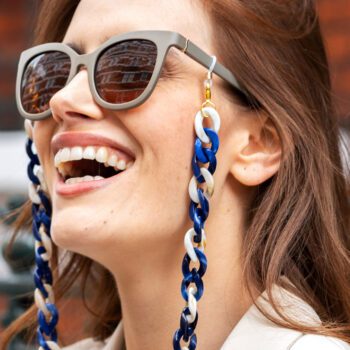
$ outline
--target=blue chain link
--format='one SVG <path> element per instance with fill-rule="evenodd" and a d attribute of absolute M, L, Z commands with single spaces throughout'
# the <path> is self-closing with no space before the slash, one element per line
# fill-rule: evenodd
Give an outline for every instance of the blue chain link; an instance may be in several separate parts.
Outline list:
<path fill-rule="evenodd" d="M 59 317 L 57 309 L 55 305 L 51 303 L 47 303 L 45 304 L 51 315 L 51 319 L 48 323 L 42 310 L 38 309 L 38 321 L 39 325 L 37 329 L 37 338 L 40 346 L 46 350 L 51 350 L 46 341 L 44 334 L 49 337 L 52 341 L 57 342 L 57 334 L 56 327 Z M 40 204 L 32 203 L 32 212 L 33 220 L 32 229 L 35 240 L 42 242 L 39 232 L 40 224 L 44 224 L 46 234 L 51 238 L 50 230 L 51 224 L 51 215 L 52 211 L 51 204 L 49 200 L 40 188 L 38 192 L 43 208 L 40 208 Z M 45 288 L 44 283 L 52 285 L 53 280 L 51 270 L 49 266 L 49 262 L 42 258 L 42 254 L 46 254 L 46 250 L 44 246 L 40 246 L 35 252 L 35 256 L 36 268 L 34 272 L 34 281 L 36 286 L 45 298 L 48 298 L 48 293 Z M 32 147 L 33 141 L 28 138 L 26 144 L 26 152 L 30 160 L 27 169 L 28 176 L 34 185 L 39 185 L 40 181 L 34 173 L 34 169 L 35 165 L 39 166 L 40 164 L 38 156 L 32 152 Z"/>
<path fill-rule="evenodd" d="M 205 180 L 201 174 L 198 162 L 205 164 L 209 162 L 208 171 L 212 174 L 215 172 L 217 163 L 215 156 L 219 147 L 219 138 L 216 132 L 210 128 L 203 128 L 210 140 L 211 146 L 209 149 L 202 146 L 202 141 L 197 137 L 194 144 L 194 154 L 192 160 L 192 169 L 198 183 L 203 183 Z M 191 260 L 188 254 L 185 254 L 182 264 L 183 279 L 181 285 L 181 293 L 185 301 L 188 302 L 188 293 L 187 289 L 190 284 L 194 283 L 197 290 L 194 296 L 197 301 L 203 296 L 204 287 L 202 278 L 207 268 L 207 260 L 205 255 L 199 248 L 193 247 L 200 263 L 199 270 L 193 267 L 190 271 L 190 264 Z M 189 208 L 189 215 L 194 224 L 195 234 L 193 238 L 193 242 L 201 243 L 202 239 L 202 230 L 209 213 L 209 203 L 201 188 L 197 188 L 199 203 L 196 203 L 191 200 Z M 188 350 L 196 350 L 197 338 L 194 332 L 198 319 L 198 311 L 194 321 L 190 323 L 186 316 L 191 314 L 189 308 L 185 307 L 181 313 L 180 322 L 180 327 L 175 333 L 173 339 L 173 350 L 181 350 L 180 342 L 182 338 L 185 342 L 189 341 Z"/>

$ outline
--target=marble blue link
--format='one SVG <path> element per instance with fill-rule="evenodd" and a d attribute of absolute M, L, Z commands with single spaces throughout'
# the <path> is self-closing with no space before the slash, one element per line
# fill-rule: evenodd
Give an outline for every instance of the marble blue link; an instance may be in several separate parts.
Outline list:
<path fill-rule="evenodd" d="M 184 341 L 188 341 L 190 336 L 194 333 L 194 328 L 190 327 L 188 324 L 188 322 L 186 317 L 182 314 L 181 314 L 183 322 L 182 324 L 181 322 L 181 329 L 185 329 L 183 337 Z M 185 323 L 186 321 L 187 323 Z"/>
<path fill-rule="evenodd" d="M 37 337 L 39 345 L 43 347 L 45 349 L 51 350 L 49 346 L 48 346 L 40 328 L 41 327 L 37 327 Z M 54 332 L 53 330 L 50 337 L 51 339 L 49 340 L 56 342 L 57 344 L 57 333 L 55 329 Z"/>
<path fill-rule="evenodd" d="M 202 145 L 202 141 L 197 137 L 195 141 L 195 151 L 196 155 L 200 162 L 204 163 L 205 164 L 211 161 L 210 160 L 210 159 L 205 156 L 208 155 L 215 155 L 217 152 L 219 145 L 219 139 L 217 133 L 212 129 L 208 128 L 204 128 L 205 131 L 210 140 L 211 144 L 212 145 L 208 148 L 209 147 L 203 147 Z M 209 153 L 205 153 L 204 151 L 210 151 Z"/>
<path fill-rule="evenodd" d="M 190 270 L 189 267 L 191 260 L 188 254 L 186 253 L 183 260 L 182 267 L 182 272 L 184 276 L 189 276 L 194 274 L 192 273 L 198 273 L 200 277 L 203 277 L 206 271 L 207 267 L 207 260 L 205 255 L 201 250 L 194 246 L 194 250 L 198 259 L 200 263 L 199 269 L 197 271 L 197 269 L 193 267 L 191 271 Z M 190 272 L 194 270 L 196 272 Z"/>
<path fill-rule="evenodd" d="M 173 339 L 173 349 L 176 350 L 181 350 L 180 342 L 183 334 L 183 331 L 180 329 L 178 329 L 175 333 Z"/>
<path fill-rule="evenodd" d="M 197 160 L 204 164 L 213 162 L 214 161 L 215 153 L 214 153 L 208 148 L 204 148 L 199 144 L 200 145 L 196 145 L 196 156 Z"/>
<path fill-rule="evenodd" d="M 42 253 L 46 253 L 46 251 L 44 247 L 39 247 L 39 248 L 35 250 L 35 260 L 37 267 L 41 273 L 48 267 L 48 263 L 44 260 L 43 259 L 41 256 Z"/>
<path fill-rule="evenodd" d="M 50 340 L 56 342 L 57 344 L 57 338 L 58 340 L 57 333 L 56 329 L 55 329 L 51 332 L 50 336 Z M 40 332 L 41 336 L 42 338 L 43 336 L 43 335 L 41 331 L 40 326 L 38 328 L 38 332 Z"/>
<path fill-rule="evenodd" d="M 35 251 L 39 254 L 41 254 L 38 256 L 40 256 L 40 260 L 41 258 L 42 257 L 40 255 L 43 254 L 47 252 L 44 246 L 39 246 L 37 250 Z M 47 261 L 46 263 L 48 264 Z"/>
<path fill-rule="evenodd" d="M 34 272 L 35 276 L 40 279 L 40 285 L 43 285 L 44 282 L 49 284 L 52 285 L 52 275 L 51 270 L 48 265 L 46 265 L 44 260 L 40 260 L 45 263 L 43 264 L 42 265 L 40 261 L 39 264 Z M 36 261 L 38 264 L 37 256 L 36 254 Z"/>
<path fill-rule="evenodd" d="M 43 259 L 38 251 L 35 251 L 35 261 L 37 266 L 36 268 L 37 273 L 41 280 L 46 282 L 47 283 L 51 284 L 52 282 L 52 275 L 51 270 L 49 267 L 49 266 L 48 262 Z"/>
<path fill-rule="evenodd" d="M 188 342 L 189 339 L 192 334 L 193 334 L 197 324 L 198 318 L 198 311 L 197 311 L 195 319 L 193 322 L 189 323 L 186 316 L 191 314 L 189 308 L 190 307 L 185 307 L 182 312 L 181 314 L 180 323 L 180 327 L 183 331 L 183 338 L 185 342 Z"/>
<path fill-rule="evenodd" d="M 197 182 L 202 183 L 205 181 L 204 177 L 201 175 L 200 168 L 197 163 L 197 159 L 195 154 L 192 158 L 192 168 L 194 175 L 196 178 Z M 207 170 L 212 174 L 214 173 L 216 169 L 217 163 L 216 157 L 213 157 L 211 162 L 208 167 Z"/>
<path fill-rule="evenodd" d="M 197 311 L 195 319 L 193 322 L 189 323 L 187 317 L 185 316 L 190 315 L 190 311 L 188 307 L 185 307 L 183 310 L 182 314 L 181 312 L 180 323 L 180 327 L 183 331 L 183 338 L 185 342 L 187 342 L 194 332 L 197 323 L 198 317 L 198 313 Z"/>
<path fill-rule="evenodd" d="M 45 288 L 41 280 L 41 276 L 40 276 L 37 271 L 38 270 L 34 271 L 34 281 L 35 285 L 40 291 L 43 295 L 44 298 L 46 298 L 48 297 L 48 293 Z"/>
<path fill-rule="evenodd" d="M 33 142 L 29 139 L 27 139 L 26 147 L 27 155 L 29 156 L 30 160 L 30 162 L 27 167 L 27 172 L 28 176 L 33 183 L 37 185 L 41 184 L 39 180 L 34 173 L 34 166 L 40 164 L 38 156 L 33 153 L 31 149 L 32 143 Z"/>
<path fill-rule="evenodd" d="M 49 346 L 48 346 L 46 341 L 44 337 L 41 332 L 40 327 L 38 327 L 37 330 L 37 338 L 40 346 L 44 348 L 43 349 L 47 350 L 51 350 Z"/>
<path fill-rule="evenodd" d="M 189 350 L 195 350 L 197 345 L 197 339 L 196 334 L 193 334 L 190 339 Z"/>
<path fill-rule="evenodd" d="M 202 236 L 202 230 L 204 227 L 204 220 L 202 220 L 202 215 L 201 217 L 202 212 L 201 208 L 199 208 L 197 207 L 194 211 L 194 229 L 196 233 L 196 234 L 194 237 L 194 242 L 199 243 L 201 242 Z"/>
<path fill-rule="evenodd" d="M 36 240 L 40 242 L 41 242 L 41 239 L 37 225 L 37 223 L 34 219 L 32 225 L 32 229 L 35 239 Z"/>
<path fill-rule="evenodd" d="M 200 243 L 202 238 L 201 237 L 202 228 L 204 227 L 204 223 L 207 218 L 209 214 L 209 204 L 208 199 L 204 196 L 203 191 L 202 189 L 198 188 L 197 191 L 199 199 L 201 206 L 201 208 L 198 207 L 199 204 L 192 201 L 190 202 L 189 215 L 191 219 L 194 223 L 194 229 L 196 233 L 194 237 L 194 242 L 199 243 Z"/>
<path fill-rule="evenodd" d="M 46 307 L 47 307 L 51 315 L 51 318 L 49 322 L 46 321 L 45 316 L 42 310 L 38 310 L 38 317 L 40 330 L 44 333 L 49 336 L 55 331 L 55 326 L 57 325 L 58 319 L 58 313 L 56 308 L 53 304 L 49 303 L 46 303 Z"/>
<path fill-rule="evenodd" d="M 211 174 L 214 174 L 215 171 L 217 166 L 217 161 L 216 157 L 213 157 L 211 162 L 209 163 L 208 170 Z"/>
<path fill-rule="evenodd" d="M 38 179 L 34 173 L 31 165 L 33 164 L 31 162 L 27 167 L 27 172 L 28 176 L 33 183 L 37 185 L 41 184 L 40 183 L 39 179 Z"/>
<path fill-rule="evenodd" d="M 195 274 L 191 275 L 186 277 L 188 278 L 184 278 L 181 285 L 181 292 L 184 299 L 188 302 L 188 296 L 187 287 L 191 284 L 189 283 L 193 283 L 196 285 L 197 291 L 194 296 L 196 298 L 197 302 L 201 297 L 203 293 L 204 287 L 203 282 L 199 275 L 198 274 Z"/>
<path fill-rule="evenodd" d="M 191 201 L 189 207 L 189 215 L 192 221 L 195 221 L 195 215 L 197 215 L 197 220 L 200 220 L 201 216 L 202 218 L 202 210 L 199 206 L 199 203 L 194 203 L 196 202 Z M 209 212 L 209 207 L 204 209 L 207 211 L 205 212 Z M 204 218 L 205 216 L 205 215 L 203 216 Z"/>
<path fill-rule="evenodd" d="M 199 243 L 201 242 L 202 238 L 202 229 L 204 226 L 204 221 L 201 219 L 203 215 L 202 214 L 202 209 L 198 207 L 198 203 L 191 201 L 190 204 L 189 210 L 189 214 L 191 219 L 194 223 L 194 229 L 196 234 L 193 239 L 194 239 L 194 242 Z"/>
<path fill-rule="evenodd" d="M 51 270 L 48 266 L 48 264 L 46 269 L 45 267 L 42 271 L 41 269 L 41 279 L 45 281 L 45 283 L 52 285 L 52 275 Z"/>
<path fill-rule="evenodd" d="M 31 139 L 27 138 L 26 146 L 26 150 L 27 154 L 30 158 L 30 159 L 33 164 L 33 166 L 36 165 L 40 165 L 40 162 L 38 157 L 32 150 L 33 141 Z"/>
<path fill-rule="evenodd" d="M 32 203 L 32 214 L 33 216 L 37 216 L 37 212 L 39 211 L 39 207 L 40 207 L 38 204 Z"/>
<path fill-rule="evenodd" d="M 197 163 L 199 161 L 205 164 L 209 162 L 208 170 L 211 174 L 215 173 L 217 162 L 215 155 L 218 149 L 219 145 L 219 141 L 217 133 L 211 129 L 207 128 L 203 128 L 207 131 L 209 137 L 212 141 L 212 145 L 210 148 L 202 147 L 201 139 L 197 138 L 195 142 L 195 150 L 194 155 L 192 159 L 192 166 L 193 172 L 196 178 L 199 183 L 203 183 L 205 181 L 203 177 L 200 172 L 200 168 Z"/>
<path fill-rule="evenodd" d="M 197 160 L 205 164 L 207 163 L 212 164 L 211 169 L 215 168 L 216 163 L 216 159 L 215 155 L 209 148 L 205 148 L 199 147 L 197 153 L 196 151 L 196 156 Z M 208 168 L 209 170 L 209 167 Z"/>
<path fill-rule="evenodd" d="M 219 146 L 219 139 L 218 135 L 213 129 L 209 128 L 204 128 L 205 131 L 210 140 L 211 144 L 210 150 L 215 154 L 217 153 Z"/>
<path fill-rule="evenodd" d="M 181 286 L 181 293 L 184 299 L 188 302 L 188 296 L 187 287 L 188 287 L 190 283 L 195 283 L 197 290 L 197 291 L 194 296 L 196 298 L 197 302 L 201 297 L 203 293 L 204 287 L 203 282 L 199 274 L 195 271 L 191 270 L 191 275 L 187 275 L 182 281 Z"/>
<path fill-rule="evenodd" d="M 41 208 L 37 213 L 38 222 L 43 223 L 46 229 L 49 230 L 51 225 L 51 218 L 46 214 L 45 209 L 43 209 Z"/>
<path fill-rule="evenodd" d="M 205 163 L 209 162 L 209 160 L 206 155 L 203 149 L 201 140 L 198 137 L 195 141 L 195 155 L 198 161 Z"/>
<path fill-rule="evenodd" d="M 46 212 L 45 215 L 49 218 L 51 216 L 52 212 L 51 204 L 49 200 L 42 190 L 40 190 L 39 189 L 38 194 L 44 207 Z"/>
<path fill-rule="evenodd" d="M 197 159 L 195 153 L 192 158 L 192 170 L 196 179 L 199 183 L 203 183 L 205 180 L 203 176 L 201 175 L 200 168 L 197 163 Z"/>
<path fill-rule="evenodd" d="M 46 231 L 46 232 L 50 237 L 51 218 L 46 214 L 45 209 L 36 209 L 38 208 L 37 204 L 32 206 L 33 226 L 33 232 L 35 237 L 38 241 L 42 241 L 38 231 L 41 224 L 42 223 L 44 224 Z"/>
<path fill-rule="evenodd" d="M 213 160 L 218 149 L 219 143 L 219 141 L 218 136 L 216 132 L 209 128 L 204 128 L 211 142 L 212 143 L 210 148 L 202 147 L 202 143 L 200 139 L 198 138 L 196 139 L 195 144 L 195 152 L 197 159 L 201 162 L 205 164 L 209 162 L 211 163 Z"/>
<path fill-rule="evenodd" d="M 201 208 L 200 216 L 202 221 L 204 222 L 208 218 L 209 212 L 209 202 L 208 200 L 204 195 L 203 191 L 200 187 L 199 189 L 198 187 L 197 192 L 199 199 L 199 203 L 201 207 L 200 210 Z"/>
<path fill-rule="evenodd" d="M 183 337 L 184 332 L 180 329 L 178 329 L 175 333 L 173 339 L 173 349 L 176 350 L 181 350 L 180 342 L 182 337 Z M 196 350 L 197 340 L 196 334 L 193 334 L 190 339 L 190 343 L 188 347 L 189 349 L 190 350 Z"/>
<path fill-rule="evenodd" d="M 199 205 L 191 200 L 190 202 L 189 209 L 189 215 L 191 220 L 193 221 L 194 219 L 194 212 L 196 208 L 197 205 Z"/>

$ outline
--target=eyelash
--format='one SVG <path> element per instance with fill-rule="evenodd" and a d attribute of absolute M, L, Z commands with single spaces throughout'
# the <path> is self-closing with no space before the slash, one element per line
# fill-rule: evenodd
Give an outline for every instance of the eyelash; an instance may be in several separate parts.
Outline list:
<path fill-rule="evenodd" d="M 174 76 L 176 71 L 177 71 L 177 67 L 173 66 L 175 65 L 168 62 L 165 62 L 165 63 L 162 68 L 161 72 L 160 77 L 169 77 Z"/>

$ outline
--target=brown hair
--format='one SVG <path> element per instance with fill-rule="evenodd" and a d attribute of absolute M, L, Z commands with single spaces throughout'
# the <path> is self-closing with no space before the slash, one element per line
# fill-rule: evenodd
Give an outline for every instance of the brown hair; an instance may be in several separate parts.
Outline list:
<path fill-rule="evenodd" d="M 251 284 L 260 291 L 266 290 L 272 305 L 282 319 L 276 319 L 263 310 L 264 315 L 279 325 L 304 332 L 334 336 L 350 343 L 350 211 L 348 197 L 349 188 L 339 153 L 339 129 L 333 105 L 327 60 L 314 1 L 272 0 L 201 0 L 201 4 L 208 13 L 214 29 L 216 50 L 219 61 L 234 72 L 238 79 L 259 102 L 261 108 L 267 112 L 275 125 L 280 137 L 284 156 L 278 172 L 271 178 L 259 186 L 250 208 L 248 227 L 243 238 L 242 256 L 244 277 L 248 291 Z M 52 41 L 61 41 L 79 0 L 48 0 L 43 2 L 37 23 L 35 44 Z M 113 305 L 92 304 L 89 310 L 97 315 L 91 333 L 97 339 L 103 339 L 110 335 L 120 319 L 120 309 L 117 287 L 111 275 L 99 265 L 95 276 L 101 281 L 98 293 L 109 293 L 109 297 L 98 298 L 95 300 L 109 300 Z M 289 318 L 274 300 L 271 290 L 273 284 L 278 284 L 300 297 L 314 308 L 322 321 L 322 325 L 313 327 Z M 79 275 L 86 282 L 97 264 L 84 256 L 72 254 L 69 262 L 55 279 L 54 287 L 56 299 L 61 299 Z M 25 327 L 36 323 L 36 310 L 34 305 L 3 333 L 2 350 L 13 335 Z M 16 225 L 17 229 L 30 220 L 30 204 L 26 203 Z M 287 276 L 294 286 L 286 285 L 280 276 Z M 83 297 L 87 284 L 81 282 Z M 53 265 L 57 275 L 57 258 Z"/>

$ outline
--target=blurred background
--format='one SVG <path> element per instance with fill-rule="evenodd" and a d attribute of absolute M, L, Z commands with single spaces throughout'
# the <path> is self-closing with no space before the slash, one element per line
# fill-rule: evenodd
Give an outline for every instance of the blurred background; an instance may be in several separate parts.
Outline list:
<path fill-rule="evenodd" d="M 25 134 L 23 130 L 23 121 L 18 114 L 15 103 L 15 80 L 18 59 L 21 51 L 31 46 L 33 27 L 38 1 L 30 0 L 1 0 L 0 5 L 0 159 L 2 159 L 0 166 L 0 216 L 24 202 L 27 197 L 27 179 L 26 175 L 27 157 L 25 151 Z M 350 0 L 318 0 L 322 28 L 326 43 L 330 64 L 336 104 L 344 142 L 350 147 L 349 137 L 350 131 Z M 30 267 L 33 262 L 34 247 L 32 239 L 23 239 L 16 245 L 15 256 L 22 256 L 23 264 L 17 264 L 5 259 L 1 253 L 7 243 L 11 222 L 0 223 L 0 281 L 0 335 L 2 328 L 23 311 L 32 301 L 30 297 L 25 297 L 24 293 L 33 291 L 32 272 Z M 67 301 L 73 305 L 60 317 L 69 319 L 69 328 L 75 330 L 71 340 L 76 339 L 85 331 L 81 327 L 80 301 L 73 296 Z M 65 339 L 70 343 L 70 332 L 63 330 L 65 322 L 61 320 L 59 330 L 68 335 Z M 17 339 L 12 345 L 12 349 L 22 350 L 21 339 Z M 344 158 L 350 156 L 342 147 L 342 154 Z"/>

